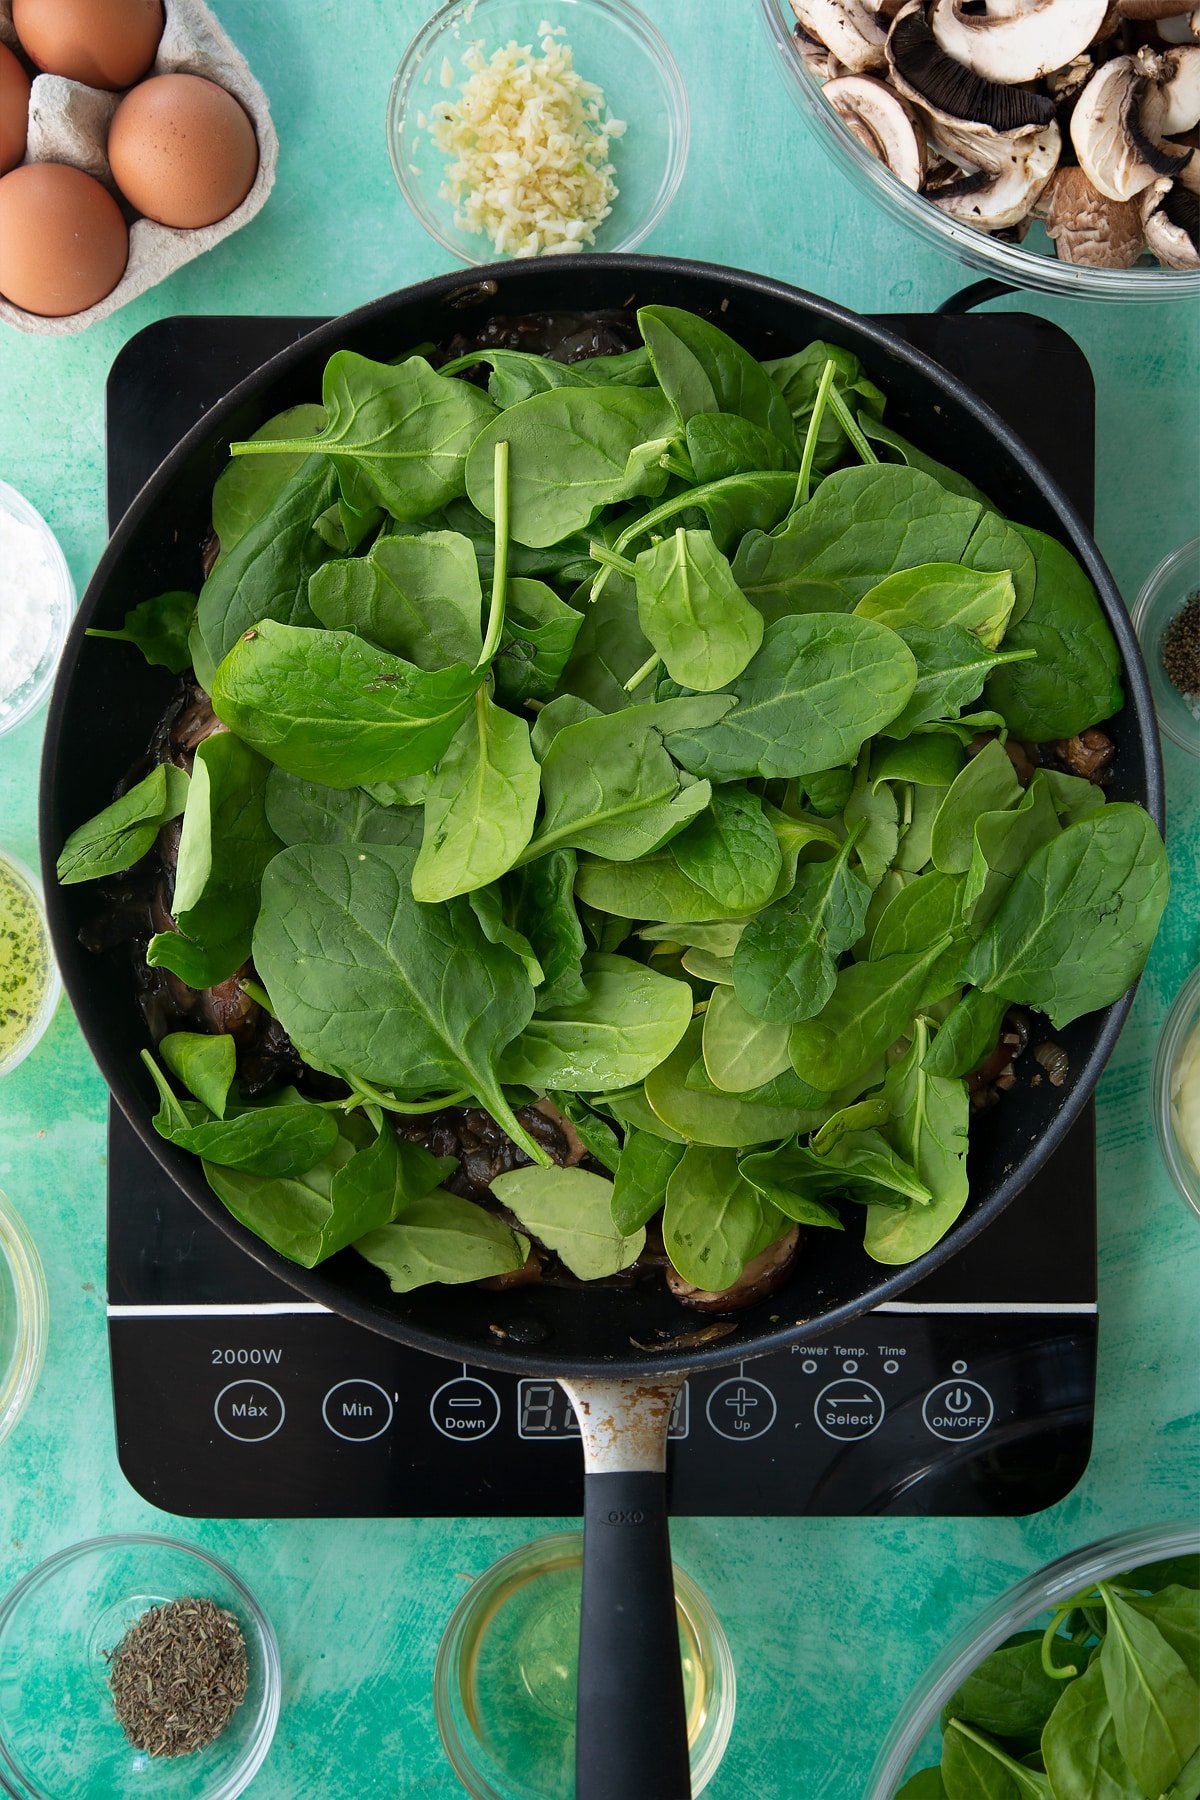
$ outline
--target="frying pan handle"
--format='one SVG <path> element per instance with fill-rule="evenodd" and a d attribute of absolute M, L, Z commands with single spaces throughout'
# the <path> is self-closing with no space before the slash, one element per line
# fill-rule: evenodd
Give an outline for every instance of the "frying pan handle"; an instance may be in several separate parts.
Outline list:
<path fill-rule="evenodd" d="M 691 1790 L 686 1718 L 669 1536 L 665 1473 L 667 1430 L 681 1378 L 657 1381 L 563 1381 L 581 1426 L 585 1457 L 584 1541 L 576 1739 L 576 1800 L 690 1800 Z"/>
<path fill-rule="evenodd" d="M 1011 284 L 992 278 L 984 278 L 958 291 L 949 297 L 935 309 L 938 315 L 955 315 L 964 313 L 990 300 L 1016 291 Z"/>

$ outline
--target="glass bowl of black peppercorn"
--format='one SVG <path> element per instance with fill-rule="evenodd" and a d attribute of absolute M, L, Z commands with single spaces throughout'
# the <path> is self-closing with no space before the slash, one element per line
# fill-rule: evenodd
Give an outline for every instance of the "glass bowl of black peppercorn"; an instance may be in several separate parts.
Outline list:
<path fill-rule="evenodd" d="M 1193 755 L 1200 756 L 1200 536 L 1169 553 L 1146 578 L 1132 610 L 1132 619 L 1146 663 L 1159 724 L 1164 736 Z"/>
<path fill-rule="evenodd" d="M 235 1800 L 256 1776 L 269 1750 L 280 1710 L 280 1659 L 273 1629 L 253 1596 L 229 1567 L 199 1548 L 147 1533 L 96 1538 L 59 1551 L 28 1573 L 0 1603 L 0 1789 L 28 1800 L 118 1800 L 135 1795 L 151 1800 Z"/>

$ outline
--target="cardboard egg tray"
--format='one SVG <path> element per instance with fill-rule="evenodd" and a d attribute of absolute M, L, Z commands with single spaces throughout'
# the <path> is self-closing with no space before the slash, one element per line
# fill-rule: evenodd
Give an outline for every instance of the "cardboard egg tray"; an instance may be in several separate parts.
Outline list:
<path fill-rule="evenodd" d="M 164 0 L 165 28 L 150 75 L 181 72 L 207 76 L 237 97 L 252 120 L 258 141 L 259 163 L 255 181 L 244 201 L 226 217 L 213 225 L 190 230 L 173 229 L 139 216 L 130 222 L 128 264 L 116 288 L 95 306 L 67 317 L 51 318 L 32 314 L 0 298 L 0 319 L 28 333 L 55 336 L 72 335 L 105 318 L 249 222 L 263 206 L 274 183 L 279 147 L 265 94 L 244 59 L 202 0 Z M 121 96 L 58 76 L 40 73 L 32 82 L 26 162 L 64 161 L 96 177 L 113 192 L 128 219 L 130 210 L 113 182 L 106 154 L 108 126 Z M 0 41 L 17 50 L 11 0 L 0 0 Z"/>

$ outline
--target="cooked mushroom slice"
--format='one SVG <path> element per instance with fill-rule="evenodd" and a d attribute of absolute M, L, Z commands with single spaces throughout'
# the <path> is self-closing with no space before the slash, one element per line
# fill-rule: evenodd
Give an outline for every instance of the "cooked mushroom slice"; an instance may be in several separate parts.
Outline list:
<path fill-rule="evenodd" d="M 860 73 L 883 68 L 885 35 L 873 8 L 862 0 L 791 0 L 792 10 L 806 34 L 821 43 L 851 72 Z"/>
<path fill-rule="evenodd" d="M 790 1275 L 798 1256 L 801 1239 L 800 1228 L 792 1224 L 783 1236 L 747 1264 L 738 1280 L 730 1287 L 717 1291 L 704 1290 L 688 1282 L 671 1267 L 666 1270 L 667 1285 L 671 1292 L 683 1305 L 700 1310 L 720 1313 L 738 1309 L 774 1293 Z"/>
<path fill-rule="evenodd" d="M 981 164 L 956 181 L 943 185 L 929 196 L 942 212 L 985 231 L 997 231 L 1019 224 L 1031 211 L 1058 164 L 1062 138 L 1055 123 L 1041 132 L 979 135 L 974 147 L 977 155 L 964 158 Z M 939 127 L 936 137 L 937 146 L 959 156 L 962 138 L 956 134 L 956 142 L 948 145 Z"/>
<path fill-rule="evenodd" d="M 1095 188 L 1112 200 L 1129 200 L 1137 195 L 1159 176 L 1174 176 L 1193 152 L 1161 141 L 1167 104 L 1162 86 L 1148 75 L 1135 57 L 1123 56 L 1105 65 L 1088 85 L 1073 114 L 1070 130 L 1078 160 Z"/>
<path fill-rule="evenodd" d="M 1160 90 L 1165 104 L 1165 110 L 1159 126 L 1162 136 L 1169 139 L 1190 130 L 1200 122 L 1200 46 L 1183 46 L 1163 53 L 1144 47 L 1138 51 L 1136 61 Z"/>
<path fill-rule="evenodd" d="M 1190 190 L 1181 183 L 1159 179 L 1140 198 L 1146 245 L 1164 266 L 1180 270 L 1200 269 L 1200 194 Z"/>
<path fill-rule="evenodd" d="M 1114 269 L 1129 268 L 1135 263 L 1143 247 L 1143 231 L 1140 211 L 1135 201 L 1121 202 L 1108 199 L 1093 187 L 1083 170 L 1076 166 L 1059 167 L 1041 197 L 1036 210 L 1045 217 L 1046 230 L 1055 245 L 1059 260 L 1075 265 Z"/>
<path fill-rule="evenodd" d="M 935 0 L 928 19 L 934 39 L 946 54 L 990 81 L 1006 84 L 1037 80 L 1066 65 L 1093 41 L 1105 16 L 1108 0 L 1014 0 L 991 0 Z"/>
<path fill-rule="evenodd" d="M 926 165 L 926 150 L 924 133 L 908 104 L 881 81 L 865 76 L 847 76 L 828 82 L 823 90 L 824 96 L 844 120 L 850 130 L 873 156 L 883 163 L 907 186 L 915 191 L 920 189 Z"/>
<path fill-rule="evenodd" d="M 946 54 L 935 40 L 925 16 L 921 0 L 911 0 L 895 17 L 885 47 L 894 85 L 907 98 L 936 117 L 1002 132 L 1048 125 L 1054 118 L 1055 104 L 1050 95 L 990 82 Z"/>

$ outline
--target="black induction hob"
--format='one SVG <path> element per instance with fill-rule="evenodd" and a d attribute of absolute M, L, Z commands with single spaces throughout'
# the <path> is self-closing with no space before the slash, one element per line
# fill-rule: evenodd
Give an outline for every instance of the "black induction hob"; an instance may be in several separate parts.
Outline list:
<path fill-rule="evenodd" d="M 110 1118 L 108 1304 L 116 1431 L 121 1467 L 139 1494 L 170 1513 L 220 1517 L 331 1516 L 576 1515 L 582 1510 L 582 1470 L 571 1409 L 556 1383 L 445 1363 L 388 1341 L 305 1301 L 243 1254 L 191 1205 L 114 1109 Z M 687 1381 L 672 1420 L 671 1503 L 676 1514 L 1027 1514 L 1059 1501 L 1082 1476 L 1091 1447 L 1096 1328 L 1094 1113 L 1090 1107 L 1054 1157 L 989 1232 L 905 1295 L 834 1336 Z M 1055 326 L 1027 315 L 889 316 L 884 322 L 970 385 L 1011 423 L 1056 476 L 1085 518 L 1093 509 L 1094 398 L 1090 370 L 1079 348 Z M 166 452 L 229 387 L 319 321 L 309 319 L 188 317 L 158 321 L 129 342 L 115 362 L 108 385 L 108 502 L 113 524 Z"/>

